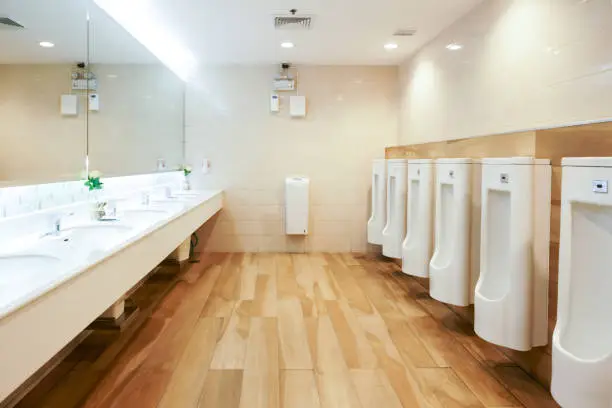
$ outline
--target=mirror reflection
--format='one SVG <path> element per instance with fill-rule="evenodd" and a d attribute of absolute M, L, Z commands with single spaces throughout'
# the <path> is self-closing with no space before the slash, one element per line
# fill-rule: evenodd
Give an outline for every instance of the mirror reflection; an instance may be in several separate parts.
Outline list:
<path fill-rule="evenodd" d="M 31 1 L 17 0 L 2 0 L 0 7 L 0 185 L 8 185 L 76 179 L 84 169 L 86 148 L 86 91 L 73 88 L 73 78 L 83 74 L 87 58 L 87 4 L 82 0 L 55 0 L 51 2 L 38 1 L 34 8 Z"/>
<path fill-rule="evenodd" d="M 89 168 L 100 172 L 106 176 L 138 174 L 177 169 L 183 162 L 183 127 L 184 83 L 97 5 L 92 4 L 90 12 L 89 51 L 89 74 L 92 80 L 89 92 L 88 135 L 88 148 Z"/>

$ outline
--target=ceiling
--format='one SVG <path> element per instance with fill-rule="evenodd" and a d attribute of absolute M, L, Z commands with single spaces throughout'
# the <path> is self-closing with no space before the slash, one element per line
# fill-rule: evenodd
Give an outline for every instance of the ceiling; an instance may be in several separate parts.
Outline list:
<path fill-rule="evenodd" d="M 73 63 L 87 60 L 87 35 L 87 12 L 90 13 L 91 28 L 90 33 L 90 62 L 97 63 L 153 63 L 158 61 L 151 53 L 104 12 L 88 0 L 0 0 L 0 16 L 9 17 L 24 26 L 24 29 L 16 29 L 0 26 L 0 64 L 31 63 Z M 43 48 L 38 45 L 42 41 L 49 41 L 56 45 L 52 48 Z"/>
<path fill-rule="evenodd" d="M 129 0 L 134 6 L 129 19 L 149 19 L 156 32 L 172 37 L 194 56 L 198 65 L 211 64 L 263 64 L 287 61 L 299 64 L 393 65 L 398 64 L 483 0 L 176 0 Z M 85 14 L 90 9 L 93 30 L 91 41 L 92 62 L 107 63 L 150 63 L 158 61 L 136 40 L 89 0 L 1 0 L 0 5 L 0 16 L 9 16 L 27 27 L 24 31 L 0 28 L 0 63 L 48 63 L 81 61 L 86 59 L 87 47 Z M 275 30 L 272 17 L 277 14 L 287 14 L 290 8 L 298 8 L 298 14 L 308 14 L 314 17 L 311 29 L 307 31 Z M 398 29 L 417 29 L 417 35 L 410 37 L 393 37 L 392 33 Z M 56 44 L 55 48 L 43 49 L 37 44 L 41 41 L 50 41 Z M 384 50 L 383 44 L 393 41 L 400 46 L 393 51 Z M 291 41 L 296 45 L 291 49 L 280 48 L 280 42 Z M 119 6 L 125 8 L 127 0 L 117 0 Z"/>
<path fill-rule="evenodd" d="M 399 63 L 435 37 L 445 28 L 483 0 L 173 0 L 148 0 L 150 10 L 155 13 L 155 19 L 162 24 L 194 54 L 199 64 L 214 63 L 258 64 L 263 63 L 276 63 L 286 60 L 296 63 L 309 64 L 343 64 L 394 65 Z M 273 14 L 287 14 L 290 8 L 298 8 L 298 14 L 309 14 L 315 17 L 310 31 L 275 30 L 273 24 Z M 415 36 L 400 38 L 391 36 L 395 30 L 413 27 L 419 31 Z M 383 45 L 388 42 L 396 42 L 400 47 L 392 51 L 384 50 Z M 281 49 L 280 42 L 289 41 L 295 44 L 294 49 Z"/>

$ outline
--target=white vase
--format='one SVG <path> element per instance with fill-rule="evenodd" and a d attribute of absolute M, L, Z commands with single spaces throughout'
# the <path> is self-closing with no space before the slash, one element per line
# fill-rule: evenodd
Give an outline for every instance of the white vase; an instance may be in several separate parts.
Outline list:
<path fill-rule="evenodd" d="M 183 185 L 182 187 L 184 191 L 188 191 L 191 190 L 190 176 L 189 175 L 185 175 L 187 176 L 184 176 Z"/>
<path fill-rule="evenodd" d="M 106 214 L 106 210 L 107 202 L 103 197 L 102 190 L 91 190 L 89 193 L 90 211 L 92 220 L 97 221 L 103 218 Z"/>

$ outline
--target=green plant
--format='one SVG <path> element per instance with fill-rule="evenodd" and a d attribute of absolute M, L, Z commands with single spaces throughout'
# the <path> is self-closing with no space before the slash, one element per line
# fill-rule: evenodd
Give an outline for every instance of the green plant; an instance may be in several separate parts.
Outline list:
<path fill-rule="evenodd" d="M 84 184 L 89 190 L 90 191 L 98 190 L 102 190 L 104 185 L 104 183 L 100 180 L 101 176 L 100 172 L 92 171 L 87 176 L 87 178 Z"/>
<path fill-rule="evenodd" d="M 183 165 L 182 167 L 181 165 L 181 169 L 184 173 L 185 177 L 189 176 L 192 172 L 192 168 L 191 167 L 187 165 Z"/>

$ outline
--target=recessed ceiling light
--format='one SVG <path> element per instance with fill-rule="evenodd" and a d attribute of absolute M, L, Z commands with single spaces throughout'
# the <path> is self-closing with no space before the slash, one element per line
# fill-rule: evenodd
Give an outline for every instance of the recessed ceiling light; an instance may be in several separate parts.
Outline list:
<path fill-rule="evenodd" d="M 453 51 L 460 50 L 464 47 L 462 45 L 455 43 L 451 43 L 446 46 L 447 49 Z"/>
<path fill-rule="evenodd" d="M 283 42 L 282 44 L 281 42 L 281 47 L 284 48 L 293 48 L 295 46 L 294 43 L 290 42 Z"/>
<path fill-rule="evenodd" d="M 384 48 L 387 50 L 393 50 L 398 48 L 398 44 L 394 43 L 388 43 L 384 45 Z"/>
<path fill-rule="evenodd" d="M 43 41 L 39 43 L 40 46 L 44 48 L 51 48 L 55 46 L 55 44 L 47 41 Z"/>

